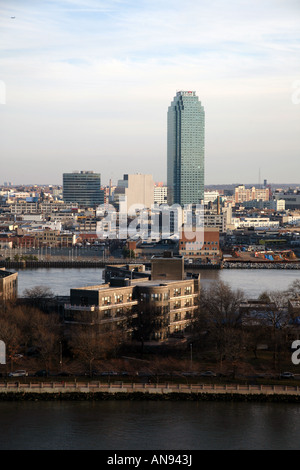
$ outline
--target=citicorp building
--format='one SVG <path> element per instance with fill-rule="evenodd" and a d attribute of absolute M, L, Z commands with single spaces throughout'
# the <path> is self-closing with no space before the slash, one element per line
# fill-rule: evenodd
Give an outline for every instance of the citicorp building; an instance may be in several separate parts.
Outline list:
<path fill-rule="evenodd" d="M 204 176 L 205 130 L 205 114 L 204 109 L 195 91 L 178 91 L 176 95 L 168 109 L 167 124 L 167 171 L 168 205 L 178 204 L 182 206 L 186 204 L 200 204 L 204 199 Z"/>

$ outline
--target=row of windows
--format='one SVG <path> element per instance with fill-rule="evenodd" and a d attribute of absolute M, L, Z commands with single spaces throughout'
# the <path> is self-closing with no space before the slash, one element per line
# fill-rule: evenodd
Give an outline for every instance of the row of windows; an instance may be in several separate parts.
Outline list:
<path fill-rule="evenodd" d="M 115 294 L 114 297 L 114 303 L 120 303 L 124 301 L 130 302 L 131 300 L 132 302 L 132 293 L 129 293 L 125 295 L 121 294 Z M 102 297 L 102 305 L 110 305 L 112 302 L 111 303 L 112 297 L 110 296 L 105 296 L 107 297 Z"/>
<path fill-rule="evenodd" d="M 180 241 L 180 244 L 183 245 L 185 243 L 193 243 L 193 245 L 197 244 L 201 244 L 202 246 L 202 242 L 197 241 L 193 242 L 194 241 Z M 204 241 L 203 244 L 206 245 L 218 245 L 218 242 L 208 242 Z"/>

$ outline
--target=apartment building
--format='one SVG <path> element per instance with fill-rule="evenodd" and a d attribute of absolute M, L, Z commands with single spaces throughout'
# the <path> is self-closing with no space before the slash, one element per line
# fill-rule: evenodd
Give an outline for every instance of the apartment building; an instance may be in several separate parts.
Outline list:
<path fill-rule="evenodd" d="M 0 301 L 12 300 L 16 298 L 17 296 L 18 284 L 17 279 L 18 281 L 18 273 L 12 273 L 8 271 L 5 270 L 5 268 L 0 268 Z"/>
<path fill-rule="evenodd" d="M 56 230 L 44 230 L 36 233 L 34 235 L 37 246 L 66 247 L 72 247 L 76 242 L 76 235 L 72 233 L 67 232 L 63 232 Z"/>
<path fill-rule="evenodd" d="M 183 335 L 188 332 L 198 306 L 198 300 L 200 285 L 200 276 L 196 276 L 182 279 L 181 273 L 184 261 L 183 257 L 169 258 L 164 258 L 165 271 L 162 271 L 161 257 L 154 257 L 153 262 L 156 266 L 154 277 L 135 279 L 126 278 L 112 279 L 109 283 L 70 290 L 70 304 L 65 305 L 65 322 L 69 325 L 87 325 L 98 327 L 100 331 L 107 328 L 119 328 L 126 332 L 130 338 L 134 339 L 138 326 L 143 318 L 144 326 L 147 322 L 151 325 L 145 334 L 144 341 L 163 341 L 175 335 Z M 177 279 L 170 279 L 170 274 L 175 269 Z"/>

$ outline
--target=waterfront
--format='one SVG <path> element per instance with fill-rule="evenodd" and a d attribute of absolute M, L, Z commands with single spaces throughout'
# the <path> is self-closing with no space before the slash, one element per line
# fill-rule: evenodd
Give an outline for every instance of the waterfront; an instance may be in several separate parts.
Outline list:
<path fill-rule="evenodd" d="M 296 270 L 256 269 L 226 269 L 222 270 L 200 270 L 202 285 L 206 288 L 212 281 L 221 280 L 230 284 L 233 289 L 240 289 L 244 290 L 246 296 L 250 298 L 256 298 L 262 291 L 271 290 L 281 291 L 286 289 L 295 280 L 300 278 L 300 272 Z M 69 295 L 70 289 L 80 287 L 99 284 L 103 282 L 103 268 L 40 268 L 36 269 L 26 269 L 18 271 L 18 292 L 21 297 L 25 289 L 38 285 L 46 286 L 51 288 L 55 295 Z M 194 274 L 197 271 L 193 270 Z"/>
<path fill-rule="evenodd" d="M 274 450 L 299 450 L 300 446 L 298 435 L 300 430 L 300 409 L 297 403 L 228 402 L 220 401 L 214 402 L 162 401 L 116 400 L 106 401 L 59 401 L 9 402 L 0 402 L 0 423 L 2 434 L 0 449 L 5 450 L 151 450 L 221 450 L 225 449 Z M 265 290 L 285 290 L 299 275 L 298 271 L 265 270 L 230 270 L 201 270 L 202 285 L 206 286 L 218 279 L 229 283 L 233 289 L 242 288 L 248 297 L 255 297 Z M 103 283 L 102 269 L 96 268 L 70 269 L 41 268 L 19 270 L 19 296 L 27 288 L 37 285 L 43 285 L 51 288 L 56 295 L 68 295 L 70 288 Z"/>
<path fill-rule="evenodd" d="M 199 402 L 154 402 L 107 401 L 99 402 L 0 402 L 1 450 L 122 450 L 221 450 L 225 449 L 258 450 L 289 450 L 299 450 L 300 408 L 295 404 Z"/>

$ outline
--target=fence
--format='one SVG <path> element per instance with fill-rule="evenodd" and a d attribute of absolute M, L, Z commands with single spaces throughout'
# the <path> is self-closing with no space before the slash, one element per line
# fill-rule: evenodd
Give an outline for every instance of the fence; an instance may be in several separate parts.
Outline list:
<path fill-rule="evenodd" d="M 0 383 L 0 393 L 14 392 L 59 393 L 71 392 L 88 393 L 94 392 L 117 393 L 143 392 L 163 394 L 172 393 L 192 393 L 199 394 L 203 393 L 222 394 L 226 393 L 235 394 L 271 394 L 300 395 L 300 387 L 291 385 L 273 385 L 217 384 L 173 384 L 167 383 L 163 384 L 135 383 L 131 383 L 117 382 L 113 383 L 91 382 L 39 382 L 38 383 L 12 382 Z"/>

